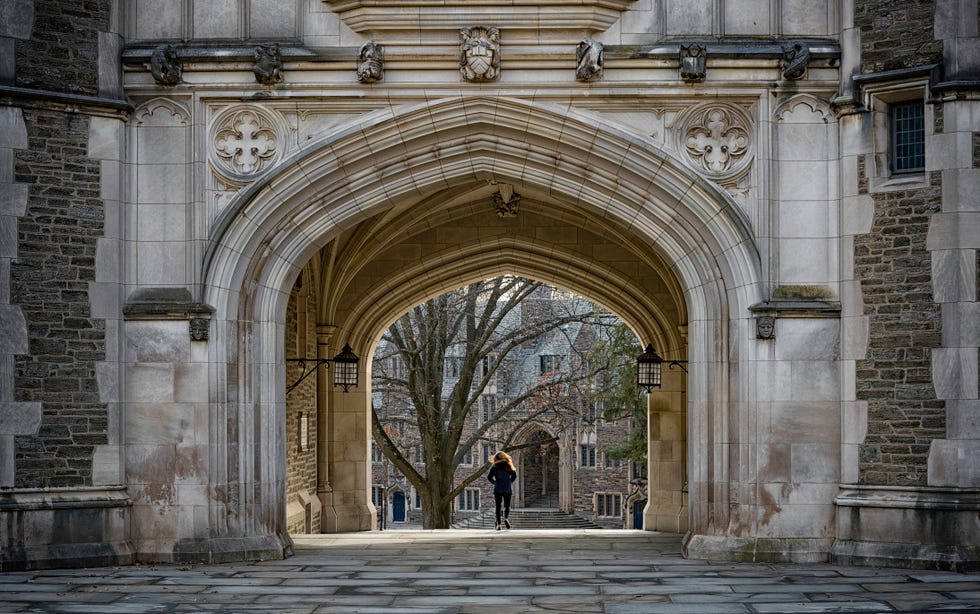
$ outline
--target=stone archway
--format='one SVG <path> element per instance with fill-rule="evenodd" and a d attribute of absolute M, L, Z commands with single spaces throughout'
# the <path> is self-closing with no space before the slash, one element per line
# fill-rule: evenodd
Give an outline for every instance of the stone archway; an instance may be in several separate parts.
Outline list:
<path fill-rule="evenodd" d="M 308 147 L 242 193 L 219 217 L 207 248 L 203 278 L 205 301 L 215 307 L 213 334 L 209 342 L 210 398 L 215 424 L 234 424 L 239 428 L 211 430 L 211 488 L 228 495 L 210 502 L 216 543 L 278 540 L 288 545 L 283 519 L 282 348 L 283 313 L 292 282 L 305 263 L 327 245 L 333 245 L 328 288 L 319 317 L 324 333 L 321 348 L 325 357 L 345 342 L 367 357 L 385 324 L 410 306 L 462 283 L 503 273 L 525 274 L 564 287 L 604 303 L 669 358 L 682 358 L 686 330 L 692 450 L 688 464 L 691 530 L 705 534 L 724 534 L 729 524 L 727 447 L 739 421 L 748 370 L 738 368 L 748 355 L 732 331 L 749 318 L 748 306 L 758 301 L 759 258 L 747 224 L 737 206 L 723 193 L 643 137 L 560 108 L 515 99 L 458 97 L 373 115 Z M 328 506 L 339 520 L 335 530 L 370 529 L 373 515 L 367 498 L 369 425 L 365 387 L 347 396 L 324 390 L 329 416 L 324 442 L 330 449 Z M 530 235 L 513 230 L 442 238 L 437 233 L 472 226 L 473 194 L 505 183 L 524 192 L 536 225 Z M 427 226 L 393 272 L 386 236 L 422 218 Z M 574 229 L 578 241 L 561 242 L 563 229 Z M 550 224 L 558 239 L 540 232 Z"/>

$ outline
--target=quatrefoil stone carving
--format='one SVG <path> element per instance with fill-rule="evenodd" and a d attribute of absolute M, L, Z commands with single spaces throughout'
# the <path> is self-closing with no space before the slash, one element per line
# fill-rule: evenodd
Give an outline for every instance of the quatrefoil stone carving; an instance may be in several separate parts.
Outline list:
<path fill-rule="evenodd" d="M 244 109 L 225 114 L 216 125 L 213 141 L 214 160 L 221 171 L 233 178 L 250 178 L 259 174 L 276 162 L 281 149 L 280 144 L 279 130 L 274 120 L 264 113 L 255 109 Z"/>
<path fill-rule="evenodd" d="M 726 176 L 737 172 L 743 168 L 747 162 L 750 143 L 747 120 L 738 114 L 726 108 L 713 107 L 693 114 L 684 133 L 684 147 L 689 158 L 696 167 L 710 175 L 717 176 Z"/>

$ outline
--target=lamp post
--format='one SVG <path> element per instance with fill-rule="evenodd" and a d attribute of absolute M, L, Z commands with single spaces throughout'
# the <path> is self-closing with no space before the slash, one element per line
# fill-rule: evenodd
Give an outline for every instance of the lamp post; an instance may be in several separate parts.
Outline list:
<path fill-rule="evenodd" d="M 683 365 L 688 362 L 676 360 L 666 361 L 660 356 L 656 352 L 651 344 L 648 344 L 643 354 L 637 357 L 636 361 L 637 375 L 637 385 L 643 388 L 648 393 L 654 388 L 660 388 L 662 385 L 662 365 L 666 362 L 670 368 L 678 367 L 687 374 L 687 370 Z"/>

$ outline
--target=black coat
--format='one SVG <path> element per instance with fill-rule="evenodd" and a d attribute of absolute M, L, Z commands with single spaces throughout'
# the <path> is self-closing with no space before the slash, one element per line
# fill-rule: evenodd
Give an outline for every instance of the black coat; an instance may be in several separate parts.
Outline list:
<path fill-rule="evenodd" d="M 512 494 L 512 490 L 511 483 L 516 480 L 517 476 L 516 471 L 509 469 L 507 461 L 498 461 L 493 464 L 487 476 L 488 481 L 494 484 L 494 494 Z"/>

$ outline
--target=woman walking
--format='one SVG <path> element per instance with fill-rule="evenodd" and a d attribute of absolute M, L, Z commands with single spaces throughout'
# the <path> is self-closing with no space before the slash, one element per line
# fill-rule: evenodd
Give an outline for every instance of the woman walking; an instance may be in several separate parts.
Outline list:
<path fill-rule="evenodd" d="M 503 524 L 510 530 L 511 525 L 508 519 L 512 494 L 512 488 L 511 484 L 517 477 L 517 473 L 511 457 L 505 452 L 499 451 L 488 460 L 493 464 L 487 476 L 488 481 L 494 484 L 494 494 L 496 514 L 496 530 L 501 530 L 501 512 L 503 503 Z"/>

